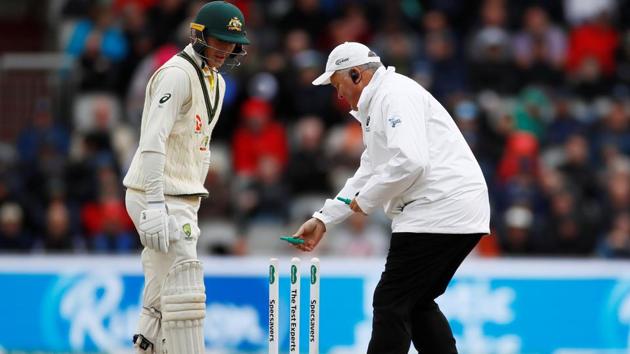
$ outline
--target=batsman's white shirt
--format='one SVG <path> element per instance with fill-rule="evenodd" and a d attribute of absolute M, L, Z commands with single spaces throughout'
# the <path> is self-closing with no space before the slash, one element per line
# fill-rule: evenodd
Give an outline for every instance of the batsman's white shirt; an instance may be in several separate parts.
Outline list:
<path fill-rule="evenodd" d="M 355 197 L 363 212 L 369 213 L 379 206 L 383 206 L 386 213 L 392 220 L 392 232 L 465 234 L 474 233 L 489 233 L 490 210 L 487 186 L 480 168 L 471 150 L 450 115 L 432 95 L 416 82 L 395 72 L 394 67 L 380 67 L 360 96 L 358 110 L 350 113 L 362 124 L 365 149 L 361 158 L 360 166 L 353 177 L 348 180 L 337 196 L 351 199 Z M 337 200 L 328 199 L 320 211 L 312 215 L 327 224 L 340 223 L 352 213 L 348 206 Z"/>
<path fill-rule="evenodd" d="M 141 126 L 141 136 L 139 145 L 123 183 L 128 188 L 143 191 L 147 190 L 146 171 L 153 166 L 143 166 L 144 160 L 141 156 L 143 152 L 152 152 L 165 155 L 163 174 L 163 194 L 175 196 L 207 196 L 208 192 L 203 185 L 207 174 L 210 157 L 209 146 L 212 132 L 220 114 L 225 90 L 225 83 L 221 75 L 206 68 L 203 72 L 204 79 L 211 105 L 216 110 L 211 120 L 207 111 L 203 93 L 196 70 L 187 60 L 175 55 L 153 74 L 147 86 Z M 189 44 L 184 50 L 201 68 L 202 62 Z M 218 85 L 219 93 L 218 100 L 215 94 L 216 85 Z"/>

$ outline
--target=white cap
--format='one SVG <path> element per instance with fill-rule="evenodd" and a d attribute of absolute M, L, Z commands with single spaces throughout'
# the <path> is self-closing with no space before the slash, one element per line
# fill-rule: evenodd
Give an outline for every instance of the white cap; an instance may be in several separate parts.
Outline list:
<path fill-rule="evenodd" d="M 332 50 L 328 57 L 326 67 L 326 71 L 318 77 L 311 83 L 314 85 L 323 85 L 330 84 L 330 77 L 337 71 L 373 62 L 380 62 L 380 58 L 366 46 L 363 44 L 355 42 L 345 42 Z"/>

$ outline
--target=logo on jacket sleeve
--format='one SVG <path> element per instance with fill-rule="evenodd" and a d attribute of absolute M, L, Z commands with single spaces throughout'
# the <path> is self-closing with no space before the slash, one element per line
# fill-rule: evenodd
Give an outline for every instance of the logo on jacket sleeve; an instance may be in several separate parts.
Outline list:
<path fill-rule="evenodd" d="M 171 98 L 171 94 L 169 93 L 167 93 L 161 97 L 159 101 L 160 104 L 164 104 L 166 102 Z"/>
<path fill-rule="evenodd" d="M 391 124 L 392 128 L 395 128 L 398 124 L 402 123 L 401 119 L 398 117 L 392 117 L 388 119 L 389 123 Z"/>

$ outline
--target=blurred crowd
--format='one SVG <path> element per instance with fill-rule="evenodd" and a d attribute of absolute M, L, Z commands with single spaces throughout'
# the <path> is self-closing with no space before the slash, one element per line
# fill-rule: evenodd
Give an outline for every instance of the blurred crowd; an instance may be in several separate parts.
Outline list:
<path fill-rule="evenodd" d="M 360 41 L 371 47 L 386 64 L 424 85 L 451 113 L 481 165 L 491 193 L 493 237 L 484 238 L 476 253 L 482 256 L 535 256 L 630 257 L 630 0 L 397 0 L 234 0 L 245 14 L 248 37 L 253 41 L 241 66 L 223 73 L 228 87 L 220 120 L 213 134 L 211 170 L 205 183 L 211 194 L 200 207 L 200 253 L 244 255 L 291 249 L 277 241 L 277 236 L 290 233 L 328 198 L 333 196 L 357 167 L 363 147 L 361 128 L 331 87 L 311 86 L 311 81 L 323 71 L 328 51 L 343 41 Z M 125 210 L 122 180 L 137 144 L 145 87 L 151 73 L 189 42 L 189 22 L 204 1 L 164 0 L 65 0 L 49 11 L 54 24 L 45 29 L 56 37 L 47 50 L 72 55 L 77 78 L 71 119 L 56 116 L 49 97 L 39 97 L 24 130 L 11 141 L 0 141 L 0 252 L 138 252 L 138 238 Z M 333 255 L 382 256 L 388 251 L 389 221 L 380 213 L 367 217 L 357 215 L 330 231 L 320 253 Z"/>

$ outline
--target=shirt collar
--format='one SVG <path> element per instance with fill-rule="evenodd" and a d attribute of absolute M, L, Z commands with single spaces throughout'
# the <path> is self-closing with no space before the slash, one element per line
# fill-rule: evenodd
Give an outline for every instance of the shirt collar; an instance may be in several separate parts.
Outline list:
<path fill-rule="evenodd" d="M 382 82 L 389 74 L 395 72 L 395 67 L 390 66 L 386 68 L 385 67 L 381 67 L 375 71 L 373 76 L 368 84 L 363 90 L 360 96 L 358 103 L 358 111 L 353 110 L 349 113 L 357 119 L 360 120 L 359 117 L 365 117 L 371 101 L 375 93 Z"/>
<path fill-rule="evenodd" d="M 207 66 L 205 60 L 193 49 L 192 44 L 189 44 L 184 48 L 184 52 L 185 52 L 194 59 L 195 63 L 201 68 L 203 73 L 204 73 L 204 76 L 211 76 L 213 70 L 211 69 Z"/>

